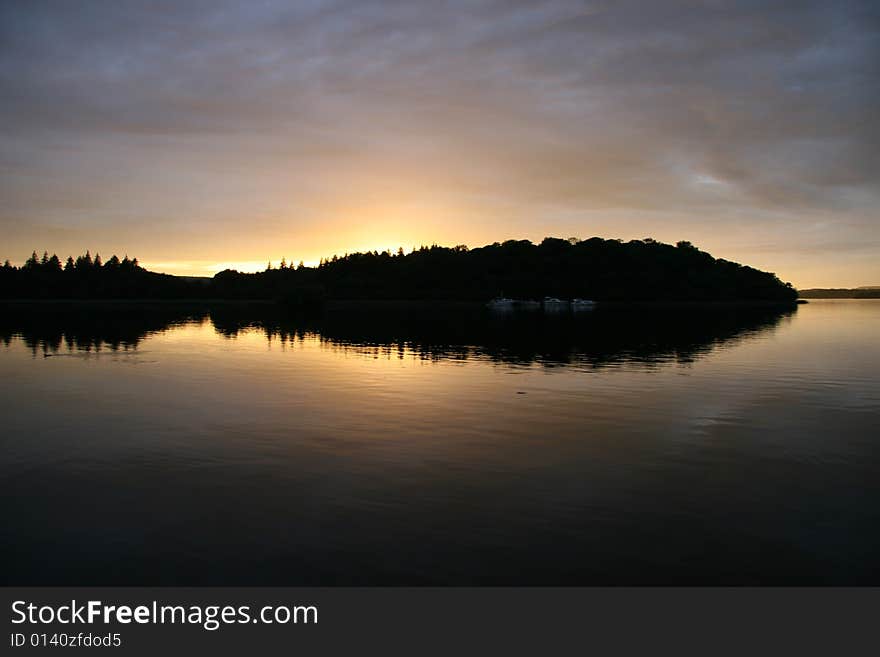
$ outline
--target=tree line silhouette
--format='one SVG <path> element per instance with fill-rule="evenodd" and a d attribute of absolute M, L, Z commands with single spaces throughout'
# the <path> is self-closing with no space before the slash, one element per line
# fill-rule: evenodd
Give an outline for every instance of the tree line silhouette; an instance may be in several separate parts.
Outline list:
<path fill-rule="evenodd" d="M 140 266 L 137 258 L 131 259 L 126 255 L 121 259 L 114 254 L 105 263 L 97 253 L 93 258 L 89 251 L 75 258 L 69 256 L 63 266 L 57 254 L 50 255 L 45 250 L 41 258 L 34 251 L 22 267 L 14 267 L 7 259 L 0 271 L 0 298 L 16 299 L 125 299 L 148 298 L 190 298 L 194 289 L 187 279 L 148 271 Z"/>
<path fill-rule="evenodd" d="M 511 240 L 473 249 L 461 245 L 453 247 L 425 246 L 411 252 L 358 252 L 321 260 L 317 267 L 289 266 L 285 263 L 253 274 L 226 269 L 210 279 L 196 279 L 149 272 L 135 260 L 112 258 L 105 263 L 86 254 L 61 266 L 58 256 L 33 256 L 19 269 L 7 263 L 0 271 L 0 295 L 6 298 L 126 298 L 271 299 L 296 307 L 319 305 L 326 300 L 376 300 L 485 301 L 498 295 L 526 299 L 540 299 L 545 296 L 592 299 L 599 301 L 796 301 L 798 291 L 772 274 L 712 256 L 684 240 L 672 246 L 650 239 L 628 241 L 594 238 L 586 240 L 547 238 L 537 245 L 525 240 Z"/>

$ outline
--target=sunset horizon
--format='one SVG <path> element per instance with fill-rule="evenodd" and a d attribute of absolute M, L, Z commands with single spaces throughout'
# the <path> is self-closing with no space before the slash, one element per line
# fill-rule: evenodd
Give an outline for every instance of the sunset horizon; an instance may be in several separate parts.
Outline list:
<path fill-rule="evenodd" d="M 68 252 L 134 253 L 151 268 L 179 275 L 211 275 L 228 266 L 249 270 L 282 258 L 309 262 L 346 252 L 436 244 L 480 246 L 498 241 L 568 236 L 691 242 L 714 255 L 774 272 L 799 287 L 848 287 L 880 283 L 880 239 L 876 94 L 877 52 L 871 9 L 861 2 L 806 3 L 797 11 L 745 3 L 669 4 L 548 2 L 533 6 L 504 2 L 429 8 L 390 2 L 245 3 L 164 4 L 163 11 L 148 11 L 137 3 L 5 4 L 0 9 L 0 119 L 0 228 L 4 236 L 1 258 L 19 262 L 34 248 Z"/>
<path fill-rule="evenodd" d="M 628 238 L 600 235 L 567 236 L 547 234 L 539 238 L 517 237 L 508 237 L 477 244 L 469 244 L 460 240 L 454 240 L 444 243 L 436 240 L 407 243 L 399 242 L 393 247 L 384 242 L 365 244 L 352 248 L 332 249 L 317 256 L 311 253 L 304 257 L 297 253 L 293 255 L 279 250 L 263 259 L 243 260 L 238 259 L 216 260 L 180 260 L 166 261 L 143 257 L 134 249 L 94 249 L 89 247 L 62 252 L 52 249 L 31 249 L 31 253 L 57 255 L 63 263 L 68 257 L 76 257 L 87 252 L 107 258 L 112 255 L 136 257 L 143 267 L 155 272 L 185 277 L 211 277 L 225 270 L 233 270 L 245 273 L 263 272 L 268 266 L 279 267 L 283 261 L 289 266 L 296 266 L 301 263 L 307 267 L 315 267 L 323 260 L 355 253 L 374 252 L 395 254 L 401 249 L 408 254 L 423 247 L 434 246 L 449 248 L 461 245 L 471 248 L 478 248 L 511 240 L 516 241 L 524 240 L 538 244 L 545 238 L 588 240 L 594 237 L 624 241 L 651 239 L 655 237 Z M 693 243 L 696 247 L 715 257 L 774 273 L 783 281 L 790 282 L 797 289 L 826 288 L 845 288 L 849 289 L 875 287 L 872 281 L 852 281 L 848 283 L 832 284 L 822 281 L 805 284 L 791 279 L 773 268 L 772 264 L 761 264 L 757 259 L 737 258 L 708 248 L 698 243 Z M 20 266 L 25 263 L 26 257 L 6 258 L 13 266 Z M 656 239 L 656 241 L 671 244 L 681 241 L 693 241 L 682 237 L 666 240 Z"/>

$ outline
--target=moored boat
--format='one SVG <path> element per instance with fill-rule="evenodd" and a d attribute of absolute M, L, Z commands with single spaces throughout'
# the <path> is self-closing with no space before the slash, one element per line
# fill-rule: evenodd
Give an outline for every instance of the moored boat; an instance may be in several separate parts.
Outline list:
<path fill-rule="evenodd" d="M 568 302 L 555 297 L 545 296 L 542 302 L 542 306 L 545 312 L 560 312 L 568 309 L 569 305 Z"/>
<path fill-rule="evenodd" d="M 585 310 L 594 308 L 595 304 L 596 303 L 592 300 L 576 298 L 571 300 L 571 306 L 573 310 Z"/>
<path fill-rule="evenodd" d="M 489 301 L 486 305 L 489 309 L 496 310 L 513 310 L 515 301 L 513 299 L 504 297 L 497 297 Z"/>

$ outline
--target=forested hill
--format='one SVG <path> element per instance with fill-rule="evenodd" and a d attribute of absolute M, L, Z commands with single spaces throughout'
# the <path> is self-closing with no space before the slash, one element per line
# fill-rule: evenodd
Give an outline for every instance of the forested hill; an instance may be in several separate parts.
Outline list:
<path fill-rule="evenodd" d="M 381 300 L 444 300 L 485 301 L 498 295 L 526 299 L 539 299 L 545 296 L 594 299 L 600 301 L 795 301 L 798 292 L 772 274 L 722 259 L 716 259 L 685 241 L 673 246 L 648 239 L 627 242 L 594 238 L 582 241 L 547 238 L 537 245 L 525 240 L 497 243 L 479 248 L 430 246 L 408 253 L 372 252 L 348 254 L 324 260 L 316 267 L 281 267 L 250 274 L 227 270 L 203 282 L 148 272 L 133 261 L 114 259 L 98 264 L 83 257 L 62 267 L 57 257 L 32 258 L 20 269 L 7 264 L 0 272 L 0 295 L 7 298 L 178 298 L 277 299 L 296 305 L 317 303 L 324 299 Z"/>

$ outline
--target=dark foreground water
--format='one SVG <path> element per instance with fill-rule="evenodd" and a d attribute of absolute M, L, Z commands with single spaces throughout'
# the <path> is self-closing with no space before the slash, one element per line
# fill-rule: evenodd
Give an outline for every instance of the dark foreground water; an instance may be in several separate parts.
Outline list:
<path fill-rule="evenodd" d="M 7 584 L 413 584 L 880 583 L 880 301 L 814 301 L 795 310 L 720 308 L 600 309 L 575 315 L 490 316 L 482 309 L 371 309 L 304 318 L 280 317 L 268 308 L 191 309 L 180 307 L 5 308 L 0 323 L 0 494 L 4 509 L 0 537 L 3 578 Z"/>

